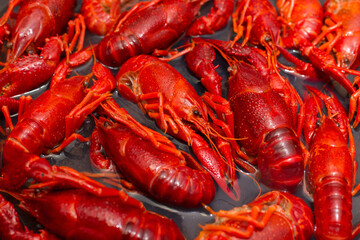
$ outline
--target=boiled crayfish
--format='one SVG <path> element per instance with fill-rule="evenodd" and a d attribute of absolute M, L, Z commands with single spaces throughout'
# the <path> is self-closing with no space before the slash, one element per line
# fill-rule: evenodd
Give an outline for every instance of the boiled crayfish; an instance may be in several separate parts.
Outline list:
<path fill-rule="evenodd" d="M 185 0 L 154 0 L 146 3 L 141 2 L 137 4 L 125 14 L 122 14 L 115 25 L 113 30 L 111 31 L 101 40 L 96 49 L 96 57 L 107 66 L 119 66 L 129 58 L 141 54 L 147 54 L 151 53 L 156 49 L 166 49 L 176 42 L 185 31 L 190 27 L 187 33 L 190 35 L 199 34 L 208 34 L 223 28 L 227 23 L 233 8 L 233 1 L 226 0 L 214 1 L 214 9 L 206 18 L 200 18 L 193 22 L 202 5 L 209 0 L 197 0 L 193 1 Z"/>
<path fill-rule="evenodd" d="M 90 78 L 87 76 L 76 76 L 65 80 L 65 75 L 63 80 L 55 84 L 36 99 L 24 112 L 21 116 L 18 122 L 7 138 L 5 142 L 3 154 L 3 165 L 1 172 L 0 186 L 4 189 L 17 189 L 23 185 L 28 178 L 32 178 L 36 181 L 45 183 L 56 184 L 63 184 L 78 185 L 95 190 L 102 185 L 82 175 L 71 169 L 64 167 L 50 166 L 46 159 L 38 157 L 39 155 L 48 151 L 58 152 L 75 139 L 85 140 L 81 135 L 74 133 L 81 125 L 88 113 L 95 109 L 97 105 L 88 107 L 88 111 L 72 118 L 70 114 L 72 109 L 82 102 L 87 93 L 86 83 Z M 97 102 L 103 100 L 107 95 L 98 94 Z M 61 142 L 63 145 L 58 146 Z"/>
<path fill-rule="evenodd" d="M 209 138 L 213 137 L 221 139 L 221 135 L 209 122 L 209 117 L 214 117 L 210 112 L 210 108 L 201 99 L 187 80 L 169 64 L 158 59 L 158 58 L 146 55 L 141 55 L 128 59 L 121 67 L 116 77 L 117 81 L 117 88 L 120 94 L 126 98 L 138 104 L 150 117 L 155 119 L 159 127 L 164 131 L 188 143 L 192 148 L 197 158 L 212 175 L 216 182 L 230 195 L 232 195 L 228 187 L 224 176 L 228 173 L 231 183 L 236 184 L 233 166 L 233 158 L 227 159 L 229 165 L 229 169 L 220 155 L 215 150 L 208 147 L 208 143 L 191 128 L 193 127 Z M 218 116 L 226 116 L 224 121 L 218 119 L 214 121 L 224 130 L 226 136 L 233 139 L 232 118 L 232 114 L 225 99 L 205 94 L 206 101 L 218 108 L 216 111 L 221 112 Z"/>
<path fill-rule="evenodd" d="M 311 210 L 302 199 L 285 192 L 274 191 L 265 194 L 256 199 L 252 202 L 241 207 L 237 207 L 229 211 L 223 211 L 215 212 L 208 208 L 215 217 L 215 223 L 203 225 L 203 229 L 195 240 L 216 239 L 272 239 L 276 240 L 291 239 L 303 240 L 310 239 L 313 233 L 314 227 L 313 215 Z"/>
<path fill-rule="evenodd" d="M 278 48 L 284 57 L 290 61 L 296 64 L 298 70 L 305 75 L 310 75 L 316 78 L 326 78 L 331 77 L 347 90 L 351 97 L 349 111 L 349 119 L 353 118 L 357 104 L 359 93 L 346 75 L 348 73 L 358 76 L 360 75 L 358 71 L 348 69 L 352 64 L 357 67 L 356 58 L 357 54 L 356 39 L 358 37 L 356 33 L 356 25 L 355 14 L 351 12 L 350 8 L 355 9 L 359 4 L 355 3 L 351 4 L 346 1 L 328 1 L 324 6 L 325 11 L 324 15 L 319 0 L 297 1 L 279 1 L 277 3 L 281 17 L 284 24 L 283 33 L 284 38 L 283 43 L 285 47 L 292 48 L 300 50 L 302 55 L 309 59 L 312 65 L 303 63 L 294 57 L 285 50 L 278 46 Z M 323 16 L 330 18 L 324 21 L 332 25 L 324 30 L 320 34 L 320 27 L 323 20 Z M 316 46 L 323 38 L 325 34 L 330 41 L 318 48 Z M 338 64 L 330 53 L 333 47 L 337 53 L 337 58 Z M 353 125 L 356 126 L 360 120 L 360 116 L 358 113 Z M 317 74 L 320 70 L 322 74 Z M 331 33 L 335 30 L 335 34 Z M 343 64 L 346 60 L 347 64 Z M 337 17 L 335 13 L 339 14 Z M 344 23 L 340 20 L 343 19 Z M 343 61 L 342 59 L 348 59 Z"/>
<path fill-rule="evenodd" d="M 237 2 L 236 9 L 232 15 L 233 21 L 233 29 L 236 35 L 232 41 L 232 46 L 243 36 L 242 47 L 248 43 L 255 45 L 264 47 L 267 53 L 269 66 L 274 64 L 276 61 L 276 57 L 275 45 L 280 41 L 280 25 L 275 7 L 267 0 L 242 0 Z"/>
<path fill-rule="evenodd" d="M 7 44 L 11 49 L 8 55 L 7 60 L 11 62 L 15 60 L 19 57 L 26 51 L 32 53 L 37 52 L 39 47 L 43 47 L 46 39 L 64 32 L 70 19 L 74 16 L 74 12 L 76 1 L 74 0 L 59 1 L 53 0 L 41 0 L 36 2 L 29 0 L 11 0 L 7 10 L 0 20 L 0 25 L 1 27 L 5 26 L 15 7 L 20 4 L 20 8 L 17 14 L 15 26 L 11 27 L 11 35 Z"/>
<path fill-rule="evenodd" d="M 314 211 L 316 227 L 315 236 L 318 239 L 352 239 L 352 188 L 354 184 L 355 149 L 354 142 L 346 112 L 341 104 L 336 97 L 330 97 L 311 87 L 307 87 L 309 92 L 305 105 L 305 109 L 304 136 L 309 148 L 309 155 L 307 159 L 305 177 L 309 192 L 313 195 L 314 203 Z M 327 115 L 322 111 L 323 102 L 328 112 Z M 347 146 L 349 141 L 350 148 Z M 320 113 L 320 119 L 317 117 Z"/>
<path fill-rule="evenodd" d="M 23 239 L 53 239 L 91 239 L 95 240 L 106 239 L 185 239 L 177 226 L 172 220 L 152 212 L 146 210 L 142 203 L 133 198 L 129 197 L 125 192 L 119 191 L 115 191 L 113 195 L 105 197 L 96 196 L 82 189 L 70 189 L 54 191 L 37 191 L 28 189 L 18 193 L 9 193 L 21 201 L 19 207 L 34 216 L 37 220 L 45 229 L 38 233 L 29 230 L 23 226 L 13 205 L 7 201 L 0 195 L 0 218 L 2 223 L 0 227 L 0 236 L 2 240 Z"/>
<path fill-rule="evenodd" d="M 327 0 L 324 4 L 324 16 L 326 17 L 324 31 L 329 42 L 322 48 L 327 47 L 328 51 L 334 51 L 338 66 L 348 68 L 356 69 L 360 62 L 359 54 L 360 48 L 360 27 L 358 14 L 360 7 L 360 1 L 356 0 L 335 0 Z"/>
<path fill-rule="evenodd" d="M 156 49 L 166 48 L 173 44 L 187 28 L 193 20 L 195 16 L 198 12 L 201 6 L 206 0 L 189 1 L 187 0 L 157 0 L 146 3 L 140 3 L 134 6 L 115 26 L 114 30 L 106 35 L 98 44 L 96 48 L 96 57 L 104 64 L 110 66 L 119 66 L 125 62 L 130 57 L 141 54 L 147 54 L 152 52 Z M 144 5 L 143 8 L 139 6 Z"/>
<path fill-rule="evenodd" d="M 219 49 L 230 65 L 229 90 L 227 97 L 234 115 L 235 137 L 240 139 L 239 142 L 249 156 L 253 156 L 250 162 L 258 165 L 262 182 L 273 188 L 294 191 L 302 179 L 304 170 L 303 153 L 298 135 L 299 129 L 297 122 L 297 110 L 298 106 L 301 102 L 292 86 L 281 77 L 275 69 L 268 67 L 265 53 L 258 49 L 236 44 L 231 48 L 229 48 L 229 42 L 211 39 L 193 39 L 194 43 L 208 44 L 212 45 Z"/>
<path fill-rule="evenodd" d="M 143 192 L 148 193 L 152 197 L 163 202 L 183 207 L 194 207 L 210 203 L 215 195 L 215 186 L 209 173 L 204 170 L 190 155 L 182 151 L 179 157 L 174 149 L 174 152 L 165 151 L 160 148 L 155 148 L 151 142 L 138 136 L 132 129 L 118 122 L 113 122 L 108 119 L 101 117 L 96 122 L 96 128 L 92 135 L 91 142 L 91 147 L 99 142 L 104 149 L 106 154 L 115 164 L 125 178 Z M 112 114 L 109 103 L 103 103 L 102 106 L 108 112 Z M 97 156 L 91 153 L 92 158 Z"/>

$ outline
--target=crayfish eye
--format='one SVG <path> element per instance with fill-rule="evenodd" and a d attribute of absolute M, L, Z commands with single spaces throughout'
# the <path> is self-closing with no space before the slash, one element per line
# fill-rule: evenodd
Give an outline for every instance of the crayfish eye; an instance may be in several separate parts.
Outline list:
<path fill-rule="evenodd" d="M 11 42 L 7 42 L 6 47 L 9 49 L 11 49 L 13 45 L 13 43 Z"/>
<path fill-rule="evenodd" d="M 34 49 L 30 49 L 27 51 L 28 55 L 31 55 L 35 53 Z"/>
<path fill-rule="evenodd" d="M 194 109 L 193 112 L 194 115 L 196 116 L 200 116 L 200 113 L 198 109 Z"/>
<path fill-rule="evenodd" d="M 317 127 L 321 126 L 321 121 L 317 121 L 316 124 Z"/>
<path fill-rule="evenodd" d="M 266 42 L 271 42 L 272 38 L 270 37 L 272 36 L 266 35 L 264 39 Z"/>
<path fill-rule="evenodd" d="M 348 65 L 349 63 L 350 65 L 350 59 L 348 58 L 344 58 L 343 60 L 344 64 Z"/>

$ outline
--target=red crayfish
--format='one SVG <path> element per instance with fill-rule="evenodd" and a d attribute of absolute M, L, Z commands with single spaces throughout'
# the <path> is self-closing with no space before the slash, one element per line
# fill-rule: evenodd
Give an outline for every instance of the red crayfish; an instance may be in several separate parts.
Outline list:
<path fill-rule="evenodd" d="M 232 113 L 229 108 L 227 101 L 224 99 L 206 94 L 203 99 L 219 112 L 218 116 L 224 116 L 224 121 L 216 119 L 209 107 L 204 103 L 190 84 L 181 74 L 168 64 L 154 57 L 146 55 L 140 55 L 131 58 L 122 65 L 116 77 L 117 81 L 117 88 L 120 94 L 126 98 L 138 104 L 150 117 L 155 119 L 159 127 L 164 131 L 188 143 L 192 148 L 196 156 L 199 160 L 210 173 L 222 189 L 232 195 L 227 186 L 225 175 L 228 174 L 232 184 L 236 184 L 235 175 L 232 156 L 227 160 L 229 167 L 227 166 L 222 158 L 215 150 L 208 147 L 208 143 L 191 128 L 194 127 L 210 139 L 215 136 L 220 142 L 223 138 L 216 129 L 220 126 L 227 136 L 233 139 L 233 131 L 232 127 L 233 122 Z M 214 126 L 210 124 L 208 114 L 214 121 Z M 233 142 L 232 146 L 237 143 Z"/>
<path fill-rule="evenodd" d="M 99 35 L 105 35 L 113 30 L 113 26 L 126 15 L 126 11 L 121 13 L 123 6 L 126 1 L 122 0 L 105 1 L 95 0 L 84 0 L 82 3 L 81 14 L 83 14 L 89 31 Z M 209 14 L 196 19 L 191 23 L 187 32 L 188 35 L 194 35 L 211 34 L 225 27 L 228 23 L 228 21 L 233 10 L 234 2 L 233 0 L 215 0 Z M 158 16 L 149 16 L 151 21 L 157 22 Z M 169 1 L 164 3 L 169 5 Z M 135 12 L 138 10 L 130 10 Z M 174 29 L 176 32 L 176 25 Z M 140 6 L 138 5 L 136 9 Z"/>
<path fill-rule="evenodd" d="M 352 239 L 352 188 L 354 185 L 355 149 L 354 141 L 352 136 L 349 122 L 346 115 L 346 111 L 336 97 L 330 97 L 322 93 L 318 90 L 314 88 L 308 87 L 310 94 L 305 104 L 305 108 L 304 135 L 306 141 L 309 147 L 309 155 L 307 158 L 305 177 L 309 192 L 313 195 L 314 205 L 315 225 L 316 223 L 315 236 L 318 239 Z M 329 116 L 322 112 L 323 103 L 325 104 Z M 348 146 L 348 140 L 350 143 L 350 150 Z M 320 113 L 320 119 L 316 116 Z"/>
<path fill-rule="evenodd" d="M 209 174 L 201 168 L 199 164 L 187 153 L 178 151 L 172 143 L 167 138 L 156 132 L 143 126 L 130 116 L 125 110 L 120 108 L 114 101 L 106 100 L 101 105 L 99 112 L 114 120 L 116 123 L 102 117 L 95 122 L 97 126 L 92 135 L 90 147 L 90 157 L 93 164 L 98 168 L 102 170 L 113 170 L 113 164 L 100 153 L 102 145 L 107 154 L 126 178 L 139 189 L 164 202 L 182 206 L 191 207 L 198 206 L 202 203 L 209 203 L 213 198 L 215 194 L 215 187 Z M 92 89 L 99 93 L 110 91 L 115 88 L 115 79 L 109 69 L 105 68 L 100 64 L 96 64 L 93 69 L 96 77 L 103 81 L 97 81 Z M 145 155 L 148 161 L 143 161 Z M 182 192 L 181 197 L 178 196 Z"/>
<path fill-rule="evenodd" d="M 247 154 L 254 157 L 250 162 L 258 165 L 262 182 L 271 187 L 278 189 L 285 189 L 291 191 L 295 190 L 302 178 L 304 169 L 303 157 L 303 153 L 298 135 L 300 123 L 297 124 L 297 109 L 302 103 L 292 86 L 284 79 L 280 76 L 276 70 L 267 66 L 267 60 L 262 50 L 245 46 L 241 47 L 238 43 L 229 49 L 229 43 L 225 41 L 208 39 L 193 39 L 196 45 L 197 42 L 213 45 L 220 50 L 230 65 L 229 89 L 227 97 L 234 115 L 235 137 L 240 139 L 239 142 Z"/>
<path fill-rule="evenodd" d="M 117 20 L 122 18 L 127 12 L 122 10 L 127 9 L 135 5 L 139 1 L 135 0 L 112 0 L 108 1 L 100 0 L 83 0 L 82 3 L 80 12 L 84 17 L 85 22 L 86 26 L 89 31 L 98 35 L 105 35 L 111 31 L 117 22 Z"/>
<path fill-rule="evenodd" d="M 311 79 L 322 79 L 324 82 L 329 80 L 329 75 L 333 76 L 341 84 L 348 89 L 351 89 L 351 85 L 344 74 L 339 71 L 326 66 L 329 64 L 334 64 L 333 58 L 325 52 L 315 47 L 311 42 L 320 34 L 323 20 L 323 12 L 321 4 L 319 0 L 308 0 L 304 1 L 290 0 L 277 0 L 276 4 L 279 11 L 279 21 L 282 27 L 281 42 L 282 48 L 281 46 L 277 45 L 280 52 L 286 59 L 294 63 L 296 67 L 291 67 L 278 63 L 282 68 L 288 71 L 297 73 L 301 75 L 305 75 Z M 282 47 L 287 49 L 295 49 L 300 50 L 303 55 L 309 58 L 313 65 L 296 58 Z M 324 74 L 325 71 L 328 74 Z"/>
<path fill-rule="evenodd" d="M 11 112 L 16 112 L 18 104 L 15 100 L 6 98 L 30 91 L 40 86 L 50 79 L 55 72 L 60 62 L 62 52 L 66 52 L 66 63 L 74 66 L 82 64 L 91 57 L 91 51 L 86 51 L 69 56 L 77 43 L 77 51 L 82 50 L 85 27 L 82 16 L 78 15 L 76 19 L 68 22 L 69 31 L 61 36 L 54 36 L 60 33 L 60 27 L 49 28 L 48 24 L 56 24 L 56 21 L 64 21 L 64 16 L 55 13 L 58 7 L 65 7 L 56 5 L 51 1 L 46 3 L 41 1 L 36 4 L 32 4 L 27 1 L 22 4 L 23 14 L 18 16 L 17 20 L 19 26 L 13 34 L 17 37 L 12 40 L 14 43 L 9 59 L 0 71 L 0 96 L 1 94 L 0 105 L 9 107 Z M 42 50 L 39 55 L 36 54 L 22 55 L 26 48 L 35 48 L 31 53 L 36 53 L 40 45 Z M 46 16 L 40 17 L 43 22 L 38 20 L 28 22 L 25 13 L 29 14 L 33 18 L 40 18 L 36 14 L 44 13 Z M 39 35 L 33 34 L 27 34 L 39 28 Z M 11 1 L 8 12 L 11 9 L 16 2 Z M 56 16 L 49 16 L 45 14 L 56 14 Z M 69 9 L 64 9 L 64 11 L 69 11 Z M 67 26 L 67 20 L 64 25 Z M 13 102 L 17 104 L 9 104 Z M 72 16 L 72 11 L 71 14 L 66 14 Z M 66 19 L 70 18 L 67 15 Z"/>
<path fill-rule="evenodd" d="M 346 8 L 347 3 L 340 3 L 337 1 L 330 3 L 331 1 L 325 4 L 324 9 L 329 9 L 323 14 L 319 0 L 297 1 L 289 1 L 279 0 L 277 3 L 282 21 L 283 25 L 283 45 L 288 48 L 294 48 L 300 50 L 302 54 L 308 58 L 312 65 L 307 64 L 300 61 L 281 47 L 277 46 L 284 57 L 296 65 L 296 71 L 308 75 L 315 76 L 315 78 L 326 78 L 331 77 L 344 87 L 351 96 L 349 111 L 349 119 L 353 118 L 355 111 L 359 94 L 356 89 L 347 77 L 346 73 L 353 74 L 359 76 L 359 72 L 347 68 L 346 64 L 342 64 L 339 56 L 338 64 L 330 53 L 330 50 L 338 44 L 340 45 L 334 51 L 339 51 L 338 55 L 341 56 L 340 52 L 344 52 L 349 50 L 353 52 L 358 51 L 354 48 L 356 41 L 351 40 L 354 38 L 347 36 L 353 36 L 356 40 L 356 34 L 352 34 L 353 26 L 349 35 L 344 29 L 344 38 L 349 40 L 339 40 L 342 32 L 342 25 L 345 24 L 345 29 L 348 29 L 351 21 L 345 22 L 350 19 L 355 19 L 352 14 L 348 14 L 352 11 L 343 10 L 344 24 L 331 11 L 337 6 L 341 9 L 342 7 Z M 320 33 L 324 15 L 338 20 L 331 23 L 331 27 L 325 29 Z M 329 38 L 329 42 L 317 48 L 316 44 L 320 42 L 325 34 Z M 357 114 L 354 124 L 355 127 L 360 120 L 359 114 Z M 349 5 L 348 8 L 356 9 L 356 4 Z M 336 36 L 330 33 L 336 31 Z M 329 22 L 327 18 L 324 22 Z M 324 51 L 325 47 L 329 50 Z M 320 76 L 319 69 L 322 73 Z M 329 7 L 326 5 L 332 5 Z"/>
<path fill-rule="evenodd" d="M 359 54 L 360 48 L 360 26 L 359 22 L 358 11 L 360 8 L 360 1 L 335 1 L 329 0 L 325 2 L 324 6 L 325 14 L 324 12 L 326 26 L 324 29 L 324 35 L 319 36 L 318 41 L 320 41 L 322 36 L 325 35 L 328 40 L 328 42 L 319 47 L 326 48 L 328 52 L 333 52 L 337 61 L 337 65 L 342 68 L 351 68 L 355 69 L 359 66 L 360 60 Z M 353 95 L 351 96 L 349 112 L 349 119 L 351 120 L 355 114 L 355 108 L 351 106 L 357 103 L 360 94 L 358 90 L 354 95 L 353 92 L 348 92 Z M 353 124 L 355 128 L 360 121 L 359 110 Z"/>
<path fill-rule="evenodd" d="M 59 65 L 69 64 L 74 67 L 84 63 L 91 58 L 91 51 L 85 51 L 77 52 L 60 62 L 60 58 L 64 47 L 63 40 L 59 37 L 51 37 L 43 48 L 41 54 L 39 55 L 34 54 L 20 58 L 12 62 L 7 63 L 4 68 L 0 70 L 0 88 L 1 90 L 0 95 L 4 97 L 9 97 L 24 93 L 42 85 L 51 78 L 54 74 L 57 75 L 56 69 L 60 68 Z M 2 101 L 1 104 L 5 105 L 6 102 Z"/>
<path fill-rule="evenodd" d="M 215 186 L 209 173 L 204 170 L 188 153 L 181 152 L 182 156 L 175 155 L 178 152 L 167 152 L 159 148 L 155 148 L 151 142 L 138 136 L 132 129 L 118 122 L 113 122 L 108 119 L 101 117 L 96 122 L 96 128 L 92 135 L 90 149 L 100 150 L 99 141 L 108 157 L 112 160 L 126 179 L 142 191 L 163 202 L 184 207 L 194 207 L 209 203 L 215 195 Z M 110 116 L 114 116 L 113 108 L 111 102 L 108 101 L 100 105 Z M 94 153 L 90 153 L 92 158 L 102 157 Z"/>
<path fill-rule="evenodd" d="M 6 189 L 16 189 L 23 185 L 28 178 L 32 178 L 36 181 L 52 184 L 61 184 L 80 185 L 91 190 L 96 191 L 100 184 L 82 175 L 71 169 L 64 167 L 50 166 L 46 159 L 38 157 L 42 153 L 46 153 L 50 148 L 52 152 L 60 151 L 65 146 L 76 138 L 84 140 L 82 136 L 73 132 L 80 127 L 87 114 L 96 108 L 96 100 L 94 106 L 85 107 L 84 112 L 70 115 L 71 110 L 81 102 L 83 101 L 87 90 L 84 83 L 90 79 L 85 76 L 77 76 L 69 79 L 64 79 L 52 86 L 35 100 L 21 116 L 18 122 L 7 138 L 4 146 L 3 155 L 3 167 L 1 170 L 1 176 L 0 187 Z M 97 103 L 108 96 L 105 94 L 97 98 Z M 61 146 L 56 146 L 65 139 Z M 75 119 L 70 117 L 75 115 Z"/>
<path fill-rule="evenodd" d="M 282 43 L 287 48 L 291 48 L 300 50 L 302 54 L 307 57 L 315 68 L 309 66 L 309 65 L 296 60 L 292 55 L 285 51 L 278 45 L 278 48 L 285 58 L 297 64 L 297 71 L 300 70 L 306 75 L 316 76 L 316 72 L 320 70 L 335 79 L 339 83 L 352 95 L 356 90 L 343 72 L 344 71 L 359 75 L 359 73 L 342 68 L 337 68 L 335 59 L 327 52 L 315 46 L 317 41 L 316 37 L 321 36 L 321 29 L 323 18 L 323 14 L 320 2 L 318 0 L 298 1 L 278 1 L 277 3 L 283 24 L 283 34 Z"/>
<path fill-rule="evenodd" d="M 303 240 L 310 239 L 314 230 L 314 221 L 312 211 L 303 200 L 288 193 L 283 192 L 273 191 L 265 194 L 256 199 L 252 202 L 241 207 L 237 207 L 229 211 L 223 211 L 215 212 L 209 208 L 207 208 L 215 217 L 215 223 L 203 225 L 203 229 L 195 240 L 214 239 L 280 239 L 292 239 Z"/>
<path fill-rule="evenodd" d="M 242 46 L 246 45 L 248 42 L 253 45 L 259 45 L 263 47 L 267 50 L 269 65 L 274 65 L 276 59 L 275 44 L 279 43 L 280 37 L 280 25 L 278 19 L 277 13 L 275 8 L 270 1 L 266 0 L 242 0 L 237 2 L 237 6 L 232 16 L 233 20 L 233 31 L 237 34 L 233 40 L 232 45 L 240 39 L 244 35 Z"/>
<path fill-rule="evenodd" d="M 348 68 L 356 69 L 360 62 L 359 54 L 360 48 L 360 27 L 358 14 L 360 7 L 360 1 L 356 0 L 327 0 L 324 4 L 324 11 L 325 21 L 324 32 L 329 42 L 321 47 L 326 48 L 328 52 L 333 51 L 337 61 L 338 66 Z"/>
<path fill-rule="evenodd" d="M 166 48 L 175 42 L 191 23 L 201 6 L 205 0 L 190 1 L 184 0 L 156 0 L 147 3 L 141 8 L 139 7 L 145 3 L 140 3 L 134 6 L 115 26 L 114 30 L 106 35 L 98 44 L 95 50 L 97 58 L 103 63 L 109 66 L 119 66 L 129 58 L 136 55 L 150 53 L 157 49 Z M 152 16 L 149 21 L 149 16 Z"/>
<path fill-rule="evenodd" d="M 6 26 L 6 23 L 12 12 L 15 7 L 20 4 L 20 8 L 16 20 L 15 26 L 11 28 L 11 34 L 7 45 L 12 48 L 8 56 L 8 61 L 12 62 L 22 55 L 26 51 L 30 53 L 37 52 L 38 47 L 43 47 L 46 39 L 64 32 L 71 17 L 73 18 L 76 1 L 74 0 L 59 1 L 53 0 L 41 0 L 36 2 L 29 0 L 11 0 L 7 10 L 0 20 L 0 26 Z"/>
<path fill-rule="evenodd" d="M 174 221 L 155 213 L 146 210 L 142 203 L 130 197 L 125 193 L 121 191 L 116 191 L 112 196 L 102 197 L 91 194 L 82 189 L 70 189 L 54 191 L 38 191 L 27 189 L 19 193 L 9 193 L 20 201 L 19 207 L 34 216 L 39 223 L 45 228 L 38 233 L 29 230 L 23 226 L 13 205 L 7 201 L 0 195 L 0 218 L 2 223 L 0 227 L 0 236 L 2 240 L 23 239 L 89 239 L 160 239 L 185 239 Z"/>
<path fill-rule="evenodd" d="M 358 97 L 355 93 L 357 89 L 354 88 L 344 72 L 359 75 L 359 72 L 337 67 L 334 58 L 328 53 L 316 47 L 311 41 L 319 41 L 314 39 L 321 29 L 322 17 L 321 3 L 317 0 L 307 1 L 297 1 L 293 0 L 287 1 L 281 0 L 277 1 L 279 12 L 281 17 L 279 22 L 275 9 L 269 1 L 254 1 L 245 0 L 240 1 L 233 15 L 234 26 L 234 30 L 237 34 L 233 41 L 234 44 L 243 34 L 246 29 L 246 33 L 242 44 L 243 46 L 248 42 L 254 45 L 261 45 L 267 49 L 268 61 L 268 65 L 276 65 L 277 49 L 283 54 L 285 58 L 296 64 L 296 70 L 303 74 L 312 76 L 318 78 L 322 78 L 330 76 L 343 86 L 352 95 L 354 99 Z M 309 59 L 312 65 L 304 63 L 296 58 L 278 45 L 280 42 L 280 22 L 283 26 L 284 46 L 295 48 L 301 51 L 301 53 Z M 350 106 L 351 111 L 354 112 L 356 107 L 356 100 L 353 100 Z M 355 125 L 360 120 L 356 120 Z M 247 22 L 246 28 L 244 26 Z"/>
<path fill-rule="evenodd" d="M 304 0 L 300 1 L 294 0 L 277 0 L 276 5 L 279 11 L 280 19 L 281 24 L 282 22 L 282 44 L 288 49 L 294 48 L 298 48 L 304 41 L 311 42 L 320 34 L 323 20 L 323 12 L 321 4 L 319 0 Z"/>
<path fill-rule="evenodd" d="M 157 0 L 146 3 L 140 3 L 136 5 L 120 18 L 114 26 L 113 31 L 109 32 L 100 42 L 96 48 L 96 56 L 100 61 L 109 66 L 119 66 L 129 58 L 136 55 L 152 53 L 156 49 L 165 49 L 174 44 L 187 29 L 194 19 L 200 8 L 207 0 L 198 0 L 194 1 L 184 0 Z M 208 31 L 215 31 L 222 27 L 227 21 L 229 17 L 229 13 L 233 6 L 232 1 L 216 1 L 216 5 L 218 10 L 210 14 L 207 18 L 206 23 L 211 25 L 206 27 Z M 226 15 L 221 12 L 221 5 L 226 6 Z M 195 22 L 192 26 L 196 29 L 201 23 Z"/>

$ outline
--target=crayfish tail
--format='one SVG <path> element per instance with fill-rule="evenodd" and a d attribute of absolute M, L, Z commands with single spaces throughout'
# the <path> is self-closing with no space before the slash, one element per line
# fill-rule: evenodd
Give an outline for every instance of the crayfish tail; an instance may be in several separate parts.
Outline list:
<path fill-rule="evenodd" d="M 303 151 L 301 148 L 300 143 L 295 133 L 291 130 L 287 128 L 279 128 L 267 134 L 264 144 L 260 148 L 257 161 L 261 176 L 262 182 L 268 186 L 277 189 L 286 190 L 292 192 L 296 191 L 297 188 L 303 177 L 304 168 Z M 269 153 L 273 152 L 273 154 Z"/>
<path fill-rule="evenodd" d="M 324 177 L 321 183 L 316 189 L 314 193 L 314 212 L 316 217 L 315 222 L 316 226 L 315 232 L 315 236 L 320 239 L 338 238 L 349 239 L 352 233 L 352 225 L 351 221 L 352 217 L 351 209 L 352 203 L 351 192 L 349 189 L 350 185 L 344 179 L 337 177 Z"/>

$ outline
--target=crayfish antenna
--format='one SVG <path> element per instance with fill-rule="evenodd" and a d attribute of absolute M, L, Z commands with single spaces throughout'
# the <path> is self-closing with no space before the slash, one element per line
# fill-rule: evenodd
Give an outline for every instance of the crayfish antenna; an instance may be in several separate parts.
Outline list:
<path fill-rule="evenodd" d="M 193 41 L 192 43 L 185 44 L 181 46 L 176 48 L 172 48 L 173 45 L 170 46 L 166 49 L 165 50 L 155 49 L 152 55 L 158 57 L 158 59 L 164 61 L 164 62 L 168 62 L 175 59 L 180 57 L 192 51 L 193 50 L 195 45 Z M 168 57 L 159 57 L 161 56 L 170 56 Z M 182 49 L 181 51 L 178 49 Z"/>
<path fill-rule="evenodd" d="M 358 236 L 360 233 L 360 223 L 358 224 L 353 228 L 352 235 L 352 239 L 355 239 L 357 235 Z"/>
<path fill-rule="evenodd" d="M 139 193 L 140 194 L 145 194 L 139 190 L 131 183 L 124 179 L 122 175 L 120 173 L 116 172 L 100 172 L 96 173 L 88 172 L 81 172 L 84 174 L 89 177 L 101 179 L 101 181 L 110 185 L 118 189 L 124 190 L 130 192 L 130 191 Z"/>

